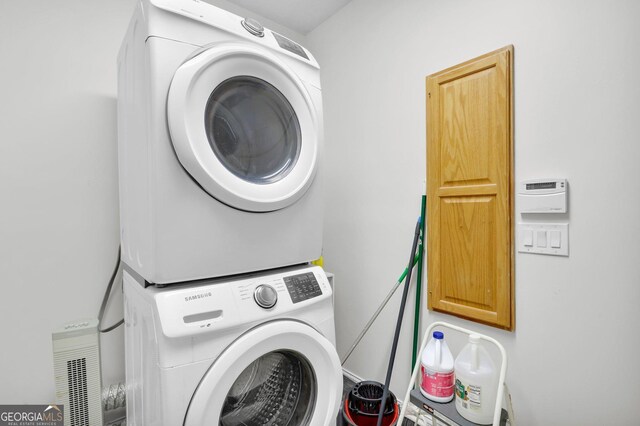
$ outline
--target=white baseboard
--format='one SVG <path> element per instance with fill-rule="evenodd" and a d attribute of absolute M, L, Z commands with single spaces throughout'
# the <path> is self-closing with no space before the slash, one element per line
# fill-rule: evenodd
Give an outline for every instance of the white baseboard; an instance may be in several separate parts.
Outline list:
<path fill-rule="evenodd" d="M 343 368 L 343 376 L 355 383 L 357 383 L 363 381 L 363 379 L 351 372 Z"/>

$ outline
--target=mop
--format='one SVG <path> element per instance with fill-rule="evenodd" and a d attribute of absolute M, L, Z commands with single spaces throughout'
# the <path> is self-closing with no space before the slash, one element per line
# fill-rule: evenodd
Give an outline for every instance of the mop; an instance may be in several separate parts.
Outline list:
<path fill-rule="evenodd" d="M 401 328 L 404 311 L 407 299 L 408 291 L 410 284 L 412 269 L 420 235 L 421 225 L 421 218 L 419 218 L 416 224 L 412 246 L 407 269 L 408 269 L 405 282 L 402 299 L 395 330 L 393 343 L 386 376 L 383 392 L 382 401 L 386 401 L 389 391 L 389 386 L 396 354 L 399 336 Z M 381 426 L 382 424 L 384 413 L 384 404 L 381 404 L 378 415 L 377 426 Z"/>

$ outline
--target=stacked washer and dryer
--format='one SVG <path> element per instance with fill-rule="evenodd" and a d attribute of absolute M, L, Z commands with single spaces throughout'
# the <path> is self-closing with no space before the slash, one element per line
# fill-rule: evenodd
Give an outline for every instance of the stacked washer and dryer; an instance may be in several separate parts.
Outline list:
<path fill-rule="evenodd" d="M 140 0 L 119 54 L 118 122 L 121 234 L 125 303 L 125 336 L 128 424 L 139 426 L 263 425 L 286 426 L 334 424 L 342 392 L 342 373 L 336 350 L 331 286 L 323 270 L 309 263 L 321 256 L 323 204 L 321 182 L 322 114 L 319 66 L 311 54 L 303 47 L 249 19 L 243 19 L 199 0 Z"/>

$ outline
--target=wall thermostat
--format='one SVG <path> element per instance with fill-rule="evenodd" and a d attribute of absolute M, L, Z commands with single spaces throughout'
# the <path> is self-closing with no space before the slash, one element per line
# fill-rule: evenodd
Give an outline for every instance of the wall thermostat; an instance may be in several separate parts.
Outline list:
<path fill-rule="evenodd" d="M 519 185 L 517 197 L 521 213 L 567 213 L 567 195 L 568 183 L 566 179 L 537 179 L 533 180 L 522 181 Z"/>

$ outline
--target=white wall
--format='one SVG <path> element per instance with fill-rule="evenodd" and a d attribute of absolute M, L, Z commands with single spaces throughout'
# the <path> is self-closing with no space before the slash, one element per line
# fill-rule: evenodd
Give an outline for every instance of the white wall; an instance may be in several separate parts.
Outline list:
<path fill-rule="evenodd" d="M 327 202 L 324 254 L 327 268 L 337 274 L 336 314 L 339 352 L 343 354 L 406 264 L 425 173 L 425 76 L 455 64 L 509 44 L 515 45 L 515 181 L 538 177 L 568 177 L 570 184 L 570 213 L 557 218 L 570 221 L 570 258 L 522 254 L 516 255 L 516 332 L 500 331 L 444 315 L 429 313 L 423 321 L 445 320 L 480 330 L 500 339 L 509 355 L 508 379 L 519 425 L 559 424 L 568 425 L 638 424 L 640 370 L 636 367 L 640 344 L 640 246 L 640 166 L 640 84 L 639 25 L 640 3 L 633 1 L 519 1 L 493 0 L 417 1 L 355 0 L 307 36 L 308 45 L 321 64 L 325 107 Z M 345 367 L 363 378 L 383 381 L 399 302 L 399 292 Z M 410 343 L 410 319 L 407 315 L 391 388 L 401 397 L 409 376 Z"/>
<path fill-rule="evenodd" d="M 2 287 L 0 302 L 0 333 L 2 344 L 0 403 L 45 403 L 53 401 L 53 369 L 50 331 L 66 322 L 84 317 L 96 317 L 106 284 L 116 259 L 118 241 L 117 155 L 116 148 L 116 55 L 134 5 L 132 0 L 102 1 L 94 0 L 38 1 L 6 1 L 0 3 L 0 49 L 2 96 L 0 103 L 0 191 L 2 195 L 0 260 Z M 120 328 L 104 338 L 105 382 L 123 379 L 122 332 Z M 110 323 L 122 317 L 121 300 L 116 297 L 106 321 Z"/>
<path fill-rule="evenodd" d="M 0 191 L 0 280 L 2 287 L 0 298 L 0 404 L 53 402 L 54 394 L 51 331 L 66 322 L 85 317 L 96 317 L 108 278 L 115 262 L 118 243 L 117 143 L 116 136 L 116 56 L 135 4 L 134 0 L 0 1 Z M 106 385 L 124 380 L 123 333 L 122 328 L 102 337 L 103 379 Z M 251 14 L 273 29 L 299 41 L 305 38 L 223 0 L 212 1 L 242 15 Z M 104 324 L 113 324 L 123 316 L 120 291 L 115 292 Z"/>
<path fill-rule="evenodd" d="M 622 424 L 637 423 L 639 370 L 632 368 L 640 348 L 640 279 L 639 252 L 640 183 L 639 108 L 640 86 L 631 79 L 640 73 L 640 28 L 634 22 L 640 11 L 637 2 L 574 1 L 544 2 L 458 0 L 449 2 L 356 0 L 308 36 L 307 44 L 321 62 L 325 103 L 327 154 L 327 209 L 325 240 L 326 268 L 337 273 L 338 352 L 343 353 L 406 264 L 424 178 L 424 75 L 511 43 L 515 45 L 516 179 L 561 175 L 571 180 L 570 219 L 571 255 L 568 259 L 527 255 L 517 255 L 517 331 L 512 333 L 476 327 L 502 340 L 510 354 L 509 379 L 520 424 L 609 424 L 612 417 Z M 50 331 L 70 319 L 96 316 L 118 243 L 116 136 L 115 128 L 116 54 L 135 2 L 131 0 L 1 1 L 0 5 L 0 75 L 1 79 L 0 124 L 0 271 L 3 293 L 0 299 L 0 330 L 2 358 L 0 365 L 0 403 L 41 403 L 53 400 Z M 365 378 L 383 380 L 398 304 L 399 292 L 346 367 Z M 106 383 L 123 379 L 121 329 L 103 340 Z M 409 373 L 410 322 L 406 320 L 392 388 L 400 395 Z M 111 323 L 122 315 L 120 298 L 115 297 L 106 322 Z M 594 396 L 607 395 L 603 409 L 594 409 Z M 305 44 L 305 38 L 272 25 L 275 29 Z M 450 317 L 430 314 L 428 321 Z"/>

